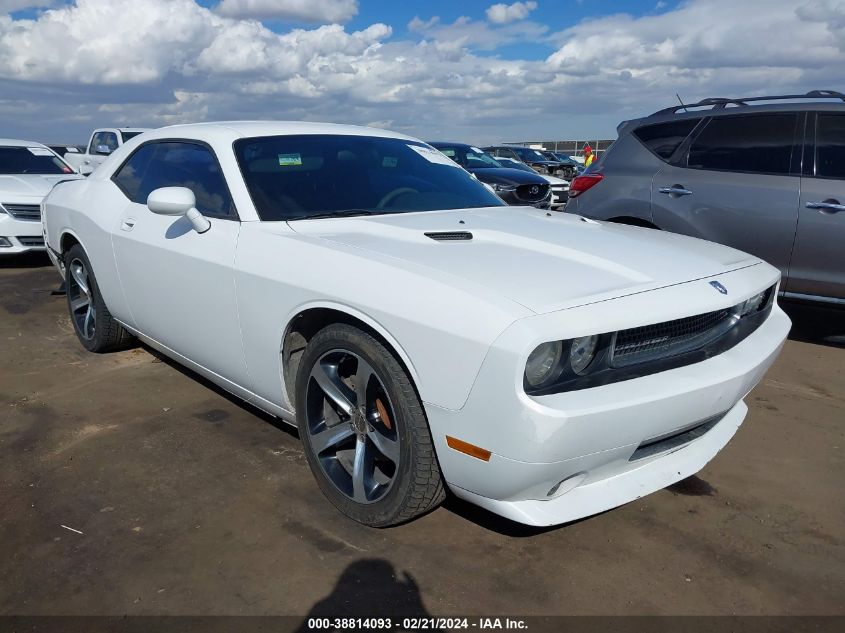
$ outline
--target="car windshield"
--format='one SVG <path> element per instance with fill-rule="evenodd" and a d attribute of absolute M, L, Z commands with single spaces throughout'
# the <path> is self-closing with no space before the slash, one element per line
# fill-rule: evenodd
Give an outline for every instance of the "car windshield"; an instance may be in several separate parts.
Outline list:
<path fill-rule="evenodd" d="M 73 173 L 73 169 L 46 147 L 0 146 L 0 174 L 32 174 L 47 175 L 68 174 Z"/>
<path fill-rule="evenodd" d="M 501 199 L 443 154 L 423 143 L 391 138 L 347 135 L 288 135 L 242 139 L 235 142 L 234 150 L 247 187 L 261 219 L 266 221 L 297 220 L 317 217 L 380 214 L 495 206 L 503 206 Z"/>
<path fill-rule="evenodd" d="M 130 132 L 126 131 L 120 131 L 121 137 L 124 143 L 134 137 L 142 133 L 141 131 L 134 131 Z"/>
<path fill-rule="evenodd" d="M 499 168 L 503 166 L 490 155 L 478 148 L 467 146 L 458 145 L 454 146 L 440 145 L 435 146 L 445 155 L 452 159 L 463 167 L 471 169 L 476 168 Z"/>

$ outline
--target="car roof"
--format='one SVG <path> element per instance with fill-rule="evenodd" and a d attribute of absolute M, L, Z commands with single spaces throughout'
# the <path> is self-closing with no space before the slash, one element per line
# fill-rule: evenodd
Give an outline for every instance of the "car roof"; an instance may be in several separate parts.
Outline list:
<path fill-rule="evenodd" d="M 322 134 L 357 136 L 370 136 L 418 141 L 418 139 L 398 133 L 378 128 L 340 124 L 296 121 L 222 121 L 213 122 L 175 125 L 156 129 L 145 134 L 144 139 L 183 137 L 210 140 L 222 140 L 234 138 L 245 138 L 271 136 Z"/>
<path fill-rule="evenodd" d="M 425 141 L 430 145 L 436 147 L 439 145 L 445 145 L 457 147 L 474 147 L 468 143 L 458 142 L 436 141 Z"/>
<path fill-rule="evenodd" d="M 15 139 L 8 139 L 0 138 L 0 146 L 13 147 L 40 147 L 47 148 L 44 144 L 38 142 L 25 140 Z"/>
<path fill-rule="evenodd" d="M 811 111 L 833 111 L 842 112 L 845 108 L 845 102 L 797 101 L 803 97 L 798 96 L 793 100 L 782 100 L 777 102 L 742 104 L 730 102 L 724 104 L 710 103 L 685 104 L 686 111 L 680 112 L 671 112 L 675 108 L 679 109 L 683 106 L 673 106 L 643 117 L 622 122 L 616 129 L 621 134 L 624 128 L 632 129 L 636 126 L 695 118 L 716 117 L 762 113 L 800 112 Z"/>

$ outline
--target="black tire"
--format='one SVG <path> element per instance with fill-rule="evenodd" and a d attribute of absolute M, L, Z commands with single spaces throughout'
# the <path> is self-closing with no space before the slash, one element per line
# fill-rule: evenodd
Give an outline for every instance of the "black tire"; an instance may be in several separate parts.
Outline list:
<path fill-rule="evenodd" d="M 297 422 L 306 458 L 322 492 L 342 513 L 363 524 L 374 527 L 385 527 L 406 522 L 435 508 L 445 497 L 444 486 L 423 407 L 408 375 L 396 358 L 379 340 L 358 328 L 345 324 L 333 324 L 318 332 L 309 342 L 298 368 L 296 383 Z M 360 497 L 344 486 L 354 489 L 359 443 L 362 448 L 360 463 L 362 472 L 367 468 L 366 450 L 370 449 L 369 463 L 386 465 L 386 472 L 372 470 L 370 494 L 375 498 Z M 323 373 L 345 382 L 341 385 L 352 413 L 344 413 L 343 405 L 337 406 L 315 377 L 325 367 L 331 367 L 336 371 Z M 392 462 L 379 452 L 380 444 L 372 440 L 383 434 L 396 438 L 393 447 L 399 463 Z M 335 430 L 353 435 L 319 450 L 315 445 L 320 443 L 320 433 Z M 368 378 L 364 381 L 362 406 L 355 374 L 343 377 L 347 367 L 353 372 L 366 371 Z M 354 452 L 354 464 L 341 458 L 341 454 Z M 366 490 L 365 481 L 362 477 L 357 491 Z M 390 482 L 379 484 L 377 475 Z M 339 449 L 351 442 L 353 448 Z"/>
<path fill-rule="evenodd" d="M 80 343 L 90 352 L 101 353 L 125 349 L 134 339 L 111 315 L 101 295 L 88 257 L 81 245 L 75 244 L 64 255 L 66 275 L 66 295 L 70 319 Z M 83 290 L 86 285 L 88 291 Z"/>

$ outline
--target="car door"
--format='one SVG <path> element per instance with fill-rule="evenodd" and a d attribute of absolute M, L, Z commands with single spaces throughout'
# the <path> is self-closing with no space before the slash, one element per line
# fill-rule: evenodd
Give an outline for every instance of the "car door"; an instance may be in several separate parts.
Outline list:
<path fill-rule="evenodd" d="M 119 276 L 132 319 L 131 325 L 144 334 L 209 370 L 239 385 L 247 385 L 247 377 L 236 307 L 233 264 L 239 235 L 240 223 L 218 161 L 210 148 L 198 141 L 151 141 L 139 147 L 111 178 L 126 196 L 126 205 L 115 219 L 112 242 Z M 201 234 L 196 232 L 187 218 L 153 214 L 146 206 L 146 198 L 153 190 L 169 186 L 187 187 L 195 193 L 197 209 L 211 222 L 211 229 Z"/>
<path fill-rule="evenodd" d="M 785 278 L 788 271 L 797 220 L 800 177 L 797 144 L 799 114 L 778 112 L 712 117 L 697 128 L 693 136 L 682 144 L 670 161 L 657 172 L 652 181 L 652 213 L 655 224 L 662 229 L 697 237 L 731 246 L 759 257 L 780 269 Z"/>
<path fill-rule="evenodd" d="M 803 174 L 801 180 L 798 226 L 786 290 L 788 294 L 830 299 L 845 303 L 845 112 L 826 112 L 810 113 L 807 126 Z"/>

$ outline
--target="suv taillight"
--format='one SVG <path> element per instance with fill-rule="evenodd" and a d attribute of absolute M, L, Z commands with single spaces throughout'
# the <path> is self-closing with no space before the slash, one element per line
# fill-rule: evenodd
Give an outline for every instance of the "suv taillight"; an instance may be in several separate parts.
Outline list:
<path fill-rule="evenodd" d="M 573 179 L 570 184 L 569 197 L 571 198 L 576 197 L 599 183 L 605 177 L 600 173 L 593 173 L 589 174 L 581 175 Z"/>

